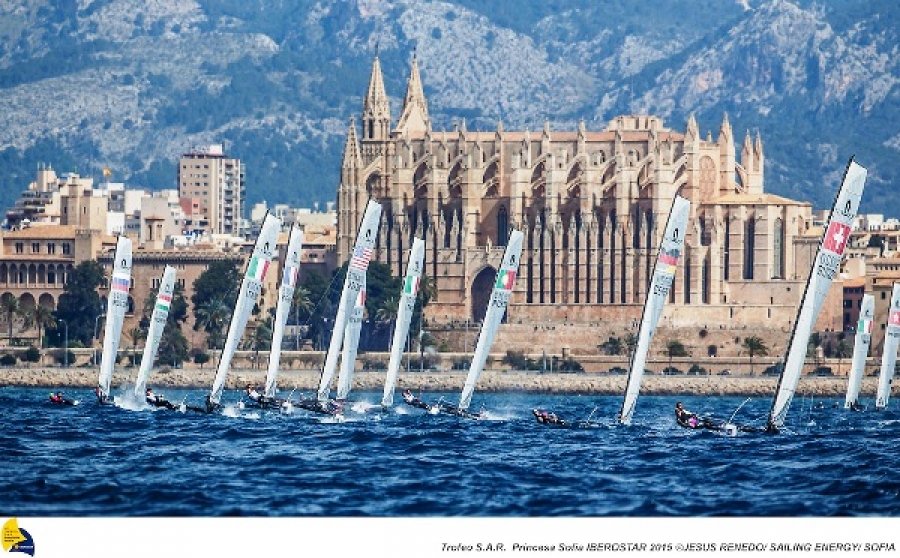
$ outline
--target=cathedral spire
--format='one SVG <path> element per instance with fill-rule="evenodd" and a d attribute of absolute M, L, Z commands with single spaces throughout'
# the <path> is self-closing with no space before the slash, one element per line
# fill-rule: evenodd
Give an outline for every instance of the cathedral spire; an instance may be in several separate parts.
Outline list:
<path fill-rule="evenodd" d="M 347 168 L 359 168 L 361 161 L 361 157 L 359 145 L 356 132 L 355 118 L 351 117 L 346 141 L 343 153 L 342 163 L 342 167 Z"/>
<path fill-rule="evenodd" d="M 407 89 L 401 114 L 396 129 L 403 129 L 414 135 L 423 133 L 431 128 L 427 105 L 420 76 L 417 58 L 414 52 L 410 73 L 407 84 Z"/>
<path fill-rule="evenodd" d="M 731 126 L 728 117 L 727 113 L 725 113 L 723 119 L 720 129 L 719 143 L 724 143 L 729 144 L 733 143 L 733 134 Z"/>
<path fill-rule="evenodd" d="M 691 113 L 688 120 L 687 125 L 685 137 L 685 142 L 692 142 L 699 139 L 699 128 L 693 113 Z"/>
<path fill-rule="evenodd" d="M 362 119 L 363 125 L 362 140 L 387 140 L 390 132 L 390 113 L 389 100 L 386 93 L 379 59 L 376 53 L 369 84 L 364 102 Z"/>

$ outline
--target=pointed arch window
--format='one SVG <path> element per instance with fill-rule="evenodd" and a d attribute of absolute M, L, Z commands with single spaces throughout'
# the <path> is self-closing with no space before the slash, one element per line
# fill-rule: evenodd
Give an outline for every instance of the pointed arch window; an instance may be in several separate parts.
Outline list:
<path fill-rule="evenodd" d="M 500 206 L 497 215 L 497 246 L 506 246 L 508 239 L 508 235 L 509 223 L 507 211 L 505 206 Z"/>
<path fill-rule="evenodd" d="M 743 279 L 748 280 L 752 280 L 754 277 L 754 269 L 755 259 L 754 255 L 755 245 L 755 233 L 756 223 L 755 218 L 751 216 L 746 225 L 744 248 L 744 268 Z"/>
<path fill-rule="evenodd" d="M 774 224 L 773 249 L 773 278 L 778 279 L 784 279 L 785 258 L 784 251 L 784 238 L 785 232 L 783 219 L 776 217 Z"/>

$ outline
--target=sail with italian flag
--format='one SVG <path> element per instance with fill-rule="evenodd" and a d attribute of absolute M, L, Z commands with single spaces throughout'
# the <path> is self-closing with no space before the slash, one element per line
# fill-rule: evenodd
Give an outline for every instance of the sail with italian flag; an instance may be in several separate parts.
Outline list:
<path fill-rule="evenodd" d="M 516 275 L 516 270 L 502 269 L 498 273 L 495 288 L 502 289 L 508 291 L 512 289 L 515 283 Z"/>
<path fill-rule="evenodd" d="M 262 282 L 264 280 L 272 260 L 265 259 L 254 255 L 248 267 L 247 277 Z"/>
<path fill-rule="evenodd" d="M 170 309 L 176 280 L 176 268 L 166 265 L 160 284 L 155 305 L 147 332 L 145 345 L 138 375 L 134 390 L 134 397 L 136 401 L 144 401 L 146 383 L 155 361 Z"/>
<path fill-rule="evenodd" d="M 407 341 L 412 317 L 420 284 L 421 275 L 424 268 L 424 261 L 425 245 L 423 239 L 415 238 L 412 245 L 403 286 L 399 303 L 397 316 L 392 337 L 390 356 L 381 405 L 386 408 L 393 404 L 393 395 L 402 358 L 402 350 Z"/>
<path fill-rule="evenodd" d="M 855 409 L 858 404 L 858 398 L 865 369 L 866 360 L 870 346 L 874 312 L 874 296 L 866 293 L 861 301 L 859 318 L 854 343 L 854 347 L 848 381 L 848 386 L 844 409 Z"/>

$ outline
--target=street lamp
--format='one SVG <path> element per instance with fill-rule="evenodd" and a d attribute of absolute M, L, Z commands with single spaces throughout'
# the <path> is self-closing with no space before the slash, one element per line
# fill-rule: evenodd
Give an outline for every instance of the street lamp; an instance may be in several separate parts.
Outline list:
<path fill-rule="evenodd" d="M 59 319 L 59 321 L 63 322 L 64 326 L 64 367 L 68 368 L 68 326 L 67 321 L 63 319 Z"/>
<path fill-rule="evenodd" d="M 420 361 L 420 373 L 424 371 L 424 346 L 423 342 L 426 332 L 424 329 L 420 329 L 419 336 Z"/>

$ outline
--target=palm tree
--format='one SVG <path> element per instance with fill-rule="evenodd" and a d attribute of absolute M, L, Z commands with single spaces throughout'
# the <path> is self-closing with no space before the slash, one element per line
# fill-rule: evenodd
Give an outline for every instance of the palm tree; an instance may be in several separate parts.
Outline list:
<path fill-rule="evenodd" d="M 683 344 L 679 341 L 674 339 L 667 342 L 665 350 L 669 360 L 668 368 L 671 372 L 672 366 L 672 357 L 682 357 L 689 356 L 689 353 Z"/>
<path fill-rule="evenodd" d="M 25 327 L 36 327 L 38 331 L 38 349 L 43 348 L 43 331 L 49 328 L 55 327 L 56 323 L 53 310 L 47 307 L 38 304 L 34 309 L 27 311 L 24 317 L 24 323 Z"/>
<path fill-rule="evenodd" d="M 853 349 L 849 343 L 845 340 L 841 339 L 838 343 L 835 349 L 835 355 L 839 360 L 839 370 L 842 364 L 842 360 L 845 358 L 852 357 Z"/>
<path fill-rule="evenodd" d="M 395 327 L 398 316 L 400 298 L 396 295 L 391 295 L 382 300 L 381 304 L 376 311 L 375 316 L 376 324 L 380 327 L 388 324 L 390 332 L 389 336 L 388 345 L 392 342 Z"/>
<path fill-rule="evenodd" d="M 129 332 L 129 336 L 131 337 L 132 345 L 132 351 L 131 362 L 134 363 L 135 361 L 135 353 L 137 344 L 142 340 L 145 340 L 147 337 L 147 332 L 144 328 L 138 327 L 133 327 Z"/>
<path fill-rule="evenodd" d="M 753 356 L 764 356 L 768 355 L 768 348 L 765 344 L 762 339 L 756 336 L 752 336 L 744 339 L 743 346 L 742 344 L 743 350 L 747 353 L 750 358 L 751 370 L 751 375 L 754 375 L 753 362 Z"/>
<path fill-rule="evenodd" d="M 18 314 L 20 310 L 19 299 L 10 293 L 5 293 L 0 299 L 0 311 L 6 314 L 9 329 L 8 340 L 9 346 L 12 346 L 13 322 L 13 318 L 14 314 Z"/>
<path fill-rule="evenodd" d="M 300 321 L 300 316 L 301 312 L 305 315 L 310 315 L 315 307 L 310 297 L 310 291 L 304 285 L 296 285 L 293 295 L 292 302 L 295 314 L 295 323 L 296 331 L 295 336 L 296 350 L 300 350 L 300 335 L 299 331 Z"/>
<path fill-rule="evenodd" d="M 211 300 L 198 307 L 195 314 L 197 327 L 202 329 L 208 333 L 207 340 L 207 344 L 210 349 L 218 349 L 221 343 L 225 321 L 230 314 L 229 310 L 221 300 Z"/>
<path fill-rule="evenodd" d="M 254 362 L 257 368 L 259 368 L 259 350 L 270 350 L 271 348 L 272 330 L 268 323 L 264 322 L 258 325 L 253 331 L 251 339 L 250 338 L 251 345 L 255 352 Z"/>

